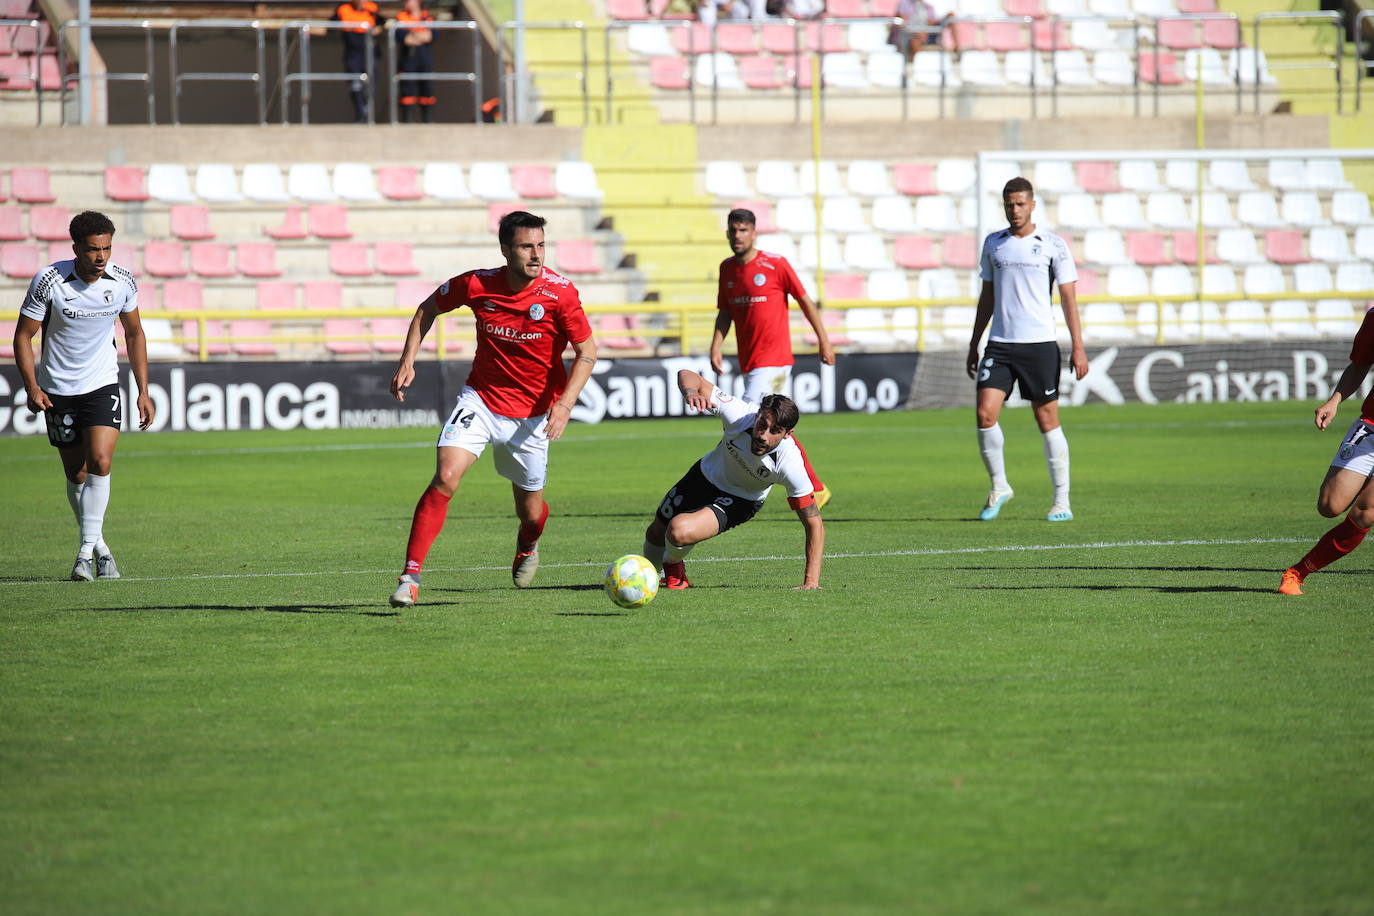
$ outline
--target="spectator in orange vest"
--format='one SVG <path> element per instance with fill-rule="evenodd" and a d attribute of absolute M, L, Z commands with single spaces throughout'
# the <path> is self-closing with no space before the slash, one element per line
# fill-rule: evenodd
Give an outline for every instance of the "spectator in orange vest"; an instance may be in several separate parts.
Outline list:
<path fill-rule="evenodd" d="M 433 31 L 426 27 L 396 28 L 399 56 L 399 73 L 419 75 L 432 73 L 434 69 L 432 51 Z M 403 122 L 409 122 L 414 111 L 419 109 L 419 120 L 429 124 L 435 100 L 432 80 L 417 78 L 400 81 L 400 117 Z M 433 15 L 423 8 L 422 0 L 405 0 L 404 9 L 395 16 L 398 23 L 424 23 L 433 21 Z"/>
<path fill-rule="evenodd" d="M 340 30 L 343 40 L 343 70 L 355 77 L 348 82 L 355 114 L 355 123 L 365 123 L 368 119 L 368 98 L 364 85 L 364 74 L 367 81 L 372 82 L 376 69 L 374 65 L 380 50 L 378 44 L 372 43 L 372 54 L 368 54 L 368 36 L 376 37 L 381 35 L 383 19 L 379 16 L 378 5 L 372 0 L 350 0 L 339 5 L 334 12 L 333 20 L 345 23 L 348 27 Z"/>

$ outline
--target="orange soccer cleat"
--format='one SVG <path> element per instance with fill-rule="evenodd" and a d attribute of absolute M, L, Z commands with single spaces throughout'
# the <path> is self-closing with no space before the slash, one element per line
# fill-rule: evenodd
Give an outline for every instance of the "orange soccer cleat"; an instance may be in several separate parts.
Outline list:
<path fill-rule="evenodd" d="M 1300 587 L 1303 581 L 1303 575 L 1293 568 L 1289 568 L 1283 573 L 1280 585 L 1277 591 L 1281 594 L 1290 595 L 1300 595 L 1304 593 Z"/>
<path fill-rule="evenodd" d="M 663 584 L 667 589 L 677 590 L 688 589 L 690 585 L 685 573 L 685 563 L 665 563 Z"/>

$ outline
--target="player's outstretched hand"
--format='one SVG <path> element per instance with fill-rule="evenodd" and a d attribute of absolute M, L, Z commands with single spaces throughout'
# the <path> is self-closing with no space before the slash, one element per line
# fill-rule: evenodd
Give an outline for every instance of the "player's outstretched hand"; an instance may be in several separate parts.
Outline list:
<path fill-rule="evenodd" d="M 152 425 L 155 415 L 155 407 L 154 403 L 149 395 L 145 393 L 141 393 L 137 399 L 136 404 L 139 415 L 139 430 L 146 430 Z"/>
<path fill-rule="evenodd" d="M 1325 430 L 1330 424 L 1337 412 L 1340 401 L 1339 396 L 1330 399 L 1317 408 L 1315 412 L 1315 425 L 1320 430 Z"/>
<path fill-rule="evenodd" d="M 561 437 L 566 428 L 570 418 L 570 409 L 563 404 L 555 402 L 550 408 L 546 416 L 545 437 L 550 440 L 557 439 Z"/>
<path fill-rule="evenodd" d="M 684 392 L 685 403 L 689 408 L 698 412 L 708 412 L 710 409 L 710 397 L 695 390 L 688 392 Z"/>
<path fill-rule="evenodd" d="M 404 391 L 414 380 L 415 372 L 412 364 L 401 363 L 399 366 L 390 383 L 390 392 L 398 402 L 404 402 L 405 398 Z"/>

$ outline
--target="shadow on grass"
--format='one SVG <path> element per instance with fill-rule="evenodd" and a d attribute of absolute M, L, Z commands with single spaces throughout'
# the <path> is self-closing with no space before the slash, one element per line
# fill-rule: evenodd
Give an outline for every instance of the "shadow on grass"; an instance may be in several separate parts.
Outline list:
<path fill-rule="evenodd" d="M 95 608 L 91 609 L 100 612 L 172 611 L 179 610 L 232 611 L 256 611 L 274 613 L 283 613 L 327 615 L 364 616 L 389 618 L 401 616 L 397 611 L 349 610 L 345 608 L 358 608 L 358 605 L 241 605 L 186 604 L 182 605 L 154 605 L 135 607 L 115 607 Z"/>
<path fill-rule="evenodd" d="M 1002 567 L 1003 571 L 1012 568 L 1024 571 L 1074 571 L 1109 572 L 1118 570 L 1176 572 L 1199 572 L 1250 573 L 1279 575 L 1284 570 L 1274 567 L 1258 568 L 1202 566 L 1067 566 L 1037 566 L 1023 567 Z M 1374 570 L 1354 569 L 1327 569 L 1319 571 L 1321 576 L 1334 575 L 1346 575 L 1361 576 L 1374 575 Z M 980 566 L 948 566 L 941 568 L 952 571 L 988 572 L 988 567 Z"/>
<path fill-rule="evenodd" d="M 550 585 L 530 586 L 519 591 L 529 592 L 542 591 L 600 591 L 604 587 L 598 583 L 578 583 L 566 585 Z M 515 587 L 508 584 L 496 586 L 448 587 L 425 588 L 426 592 L 452 593 L 459 594 L 473 592 L 510 591 Z"/>
<path fill-rule="evenodd" d="M 1067 590 L 1100 591 L 1145 591 L 1166 594 L 1239 593 L 1268 594 L 1275 593 L 1273 588 L 1257 588 L 1225 585 L 1195 586 L 1133 585 L 1106 584 L 1098 585 L 1070 585 L 1057 584 L 1051 585 L 1005 586 L 965 586 L 962 590 L 985 591 Z"/>

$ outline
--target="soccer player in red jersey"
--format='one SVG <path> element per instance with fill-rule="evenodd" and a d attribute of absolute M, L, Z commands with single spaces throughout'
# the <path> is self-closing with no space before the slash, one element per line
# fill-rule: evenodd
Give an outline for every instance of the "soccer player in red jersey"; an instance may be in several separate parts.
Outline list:
<path fill-rule="evenodd" d="M 497 234 L 505 266 L 466 272 L 445 282 L 417 308 L 390 388 L 399 402 L 415 377 L 414 360 L 437 315 L 465 305 L 473 311 L 477 329 L 477 349 L 466 384 L 437 440 L 436 473 L 416 506 L 406 551 L 405 568 L 390 602 L 395 607 L 410 607 L 417 599 L 422 565 L 445 522 L 448 505 L 463 477 L 490 443 L 498 473 L 511 481 L 519 527 L 512 577 L 517 588 L 531 586 L 539 561 L 537 546 L 550 510 L 543 497 L 549 441 L 561 437 L 580 393 L 596 362 L 596 346 L 577 291 L 570 281 L 545 267 L 544 219 L 521 210 L 502 217 Z M 566 371 L 561 355 L 570 343 L 575 354 L 571 372 Z"/>
<path fill-rule="evenodd" d="M 789 262 L 782 256 L 756 249 L 756 215 L 750 210 L 738 208 L 728 213 L 726 238 L 734 254 L 719 265 L 718 313 L 710 348 L 710 363 L 717 374 L 725 371 L 721 347 L 732 324 L 736 327 L 737 353 L 746 382 L 741 399 L 758 405 L 767 394 L 782 394 L 789 381 L 794 361 L 788 312 L 788 295 L 796 300 L 818 339 L 820 358 L 827 365 L 835 365 L 835 354 L 815 303 L 810 299 Z M 814 471 L 799 440 L 793 437 L 813 486 L 817 507 L 824 507 L 831 495 Z"/>
<path fill-rule="evenodd" d="M 1344 520 L 1324 534 L 1306 556 L 1282 574 L 1279 593 L 1291 595 L 1303 594 L 1301 586 L 1306 577 L 1334 562 L 1357 547 L 1374 524 L 1374 487 L 1370 484 L 1374 473 L 1374 391 L 1363 402 L 1360 416 L 1353 422 L 1339 447 L 1320 489 L 1317 507 L 1323 517 L 1332 518 L 1346 512 Z M 1315 426 L 1325 430 L 1334 418 L 1341 403 L 1360 388 L 1374 365 L 1374 309 L 1370 309 L 1356 334 L 1348 365 L 1342 374 L 1331 397 L 1315 410 Z"/>

